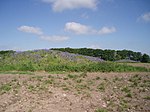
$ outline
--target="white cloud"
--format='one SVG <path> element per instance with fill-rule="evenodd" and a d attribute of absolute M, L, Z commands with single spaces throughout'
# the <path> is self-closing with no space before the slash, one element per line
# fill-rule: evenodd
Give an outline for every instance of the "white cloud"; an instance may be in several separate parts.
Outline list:
<path fill-rule="evenodd" d="M 66 22 L 65 29 L 67 31 L 68 31 L 72 32 L 76 34 L 101 34 L 101 35 L 105 34 L 109 34 L 115 32 L 116 32 L 116 28 L 114 27 L 104 27 L 99 30 L 94 29 L 89 26 L 84 25 L 79 23 L 73 22 L 68 22 L 67 24 Z"/>
<path fill-rule="evenodd" d="M 60 42 L 65 41 L 69 39 L 69 37 L 65 36 L 53 35 L 55 36 L 45 36 L 45 35 L 40 28 L 36 27 L 26 26 L 21 26 L 17 29 L 20 31 L 27 33 L 31 33 L 37 35 L 38 37 L 39 38 L 43 40 L 49 41 L 52 42 Z"/>
<path fill-rule="evenodd" d="M 25 26 L 20 26 L 18 29 L 18 30 L 23 32 L 30 33 L 38 35 L 42 35 L 43 33 L 41 29 L 37 27 Z"/>
<path fill-rule="evenodd" d="M 92 45 L 91 45 L 88 47 L 87 48 L 97 49 L 101 49 L 99 45 L 94 44 Z"/>
<path fill-rule="evenodd" d="M 79 23 L 73 22 L 68 22 L 67 24 L 66 22 L 65 29 L 67 31 L 68 31 L 78 34 L 89 34 L 89 33 L 93 32 L 92 28 L 88 27 L 90 26 L 83 25 Z"/>
<path fill-rule="evenodd" d="M 105 27 L 101 28 L 98 32 L 100 34 L 109 34 L 115 32 L 116 32 L 116 28 L 114 27 Z"/>
<path fill-rule="evenodd" d="M 55 35 L 53 36 L 41 36 L 40 38 L 47 41 L 54 42 L 60 42 L 65 41 L 69 39 L 69 37 L 65 36 L 61 36 Z"/>
<path fill-rule="evenodd" d="M 140 19 L 144 20 L 146 22 L 150 22 L 150 12 L 149 12 L 147 13 L 146 13 L 142 15 L 141 15 Z"/>
<path fill-rule="evenodd" d="M 60 12 L 68 9 L 72 9 L 85 8 L 92 9 L 96 9 L 97 3 L 98 0 L 42 0 L 43 2 L 52 4 L 52 9 L 57 12 Z"/>

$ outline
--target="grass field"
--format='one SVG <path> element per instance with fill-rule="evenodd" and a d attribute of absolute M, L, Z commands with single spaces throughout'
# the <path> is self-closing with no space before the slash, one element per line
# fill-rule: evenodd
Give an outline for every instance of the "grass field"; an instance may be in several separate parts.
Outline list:
<path fill-rule="evenodd" d="M 120 64 L 113 62 L 108 62 L 103 60 L 99 58 L 92 57 L 75 54 L 68 53 L 59 51 L 47 50 L 38 50 L 36 51 L 31 51 L 19 52 L 11 53 L 7 55 L 2 56 L 0 59 L 0 71 L 43 71 L 51 72 L 53 71 L 57 71 L 76 72 L 146 72 L 150 71 L 150 68 L 138 66 L 133 66 L 126 64 Z"/>

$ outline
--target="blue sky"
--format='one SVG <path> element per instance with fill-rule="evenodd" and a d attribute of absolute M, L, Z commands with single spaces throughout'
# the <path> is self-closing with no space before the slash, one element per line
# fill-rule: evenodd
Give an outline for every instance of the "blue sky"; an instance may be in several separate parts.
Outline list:
<path fill-rule="evenodd" d="M 150 54 L 150 0 L 0 0 L 0 50 L 9 50 L 7 49 L 20 50 L 45 49 L 59 47 L 70 47 L 77 48 L 86 47 L 90 48 L 111 49 L 119 50 L 126 49 L 140 52 Z"/>

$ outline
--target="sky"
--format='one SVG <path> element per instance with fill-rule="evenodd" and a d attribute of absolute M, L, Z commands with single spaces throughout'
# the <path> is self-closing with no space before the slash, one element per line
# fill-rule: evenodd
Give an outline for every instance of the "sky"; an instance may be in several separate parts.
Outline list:
<path fill-rule="evenodd" d="M 16 50 L 18 51 L 23 50 L 44 49 L 65 47 L 78 48 L 84 48 L 104 49 L 123 50 L 123 49 L 132 50 L 138 52 L 146 53 L 150 55 L 150 0 L 0 0 L 0 50 Z"/>

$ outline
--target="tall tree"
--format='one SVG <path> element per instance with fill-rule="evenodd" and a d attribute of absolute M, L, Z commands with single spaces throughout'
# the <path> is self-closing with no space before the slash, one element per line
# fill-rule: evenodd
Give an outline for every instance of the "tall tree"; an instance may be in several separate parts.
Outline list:
<path fill-rule="evenodd" d="M 145 62 L 146 63 L 150 61 L 150 59 L 149 55 L 145 54 L 142 56 L 142 58 L 141 62 Z"/>

